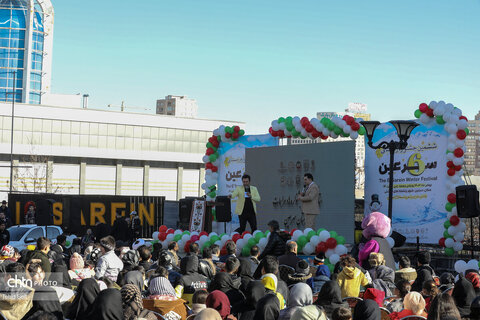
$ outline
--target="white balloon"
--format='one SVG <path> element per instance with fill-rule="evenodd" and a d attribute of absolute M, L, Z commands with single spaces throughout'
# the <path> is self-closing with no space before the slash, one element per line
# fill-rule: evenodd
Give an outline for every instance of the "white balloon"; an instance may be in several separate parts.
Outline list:
<path fill-rule="evenodd" d="M 169 241 L 168 242 L 172 241 L 175 235 L 174 233 L 170 233 L 172 234 L 167 234 L 165 241 Z"/>
<path fill-rule="evenodd" d="M 451 212 L 455 215 L 457 215 L 457 210 L 456 206 L 454 207 L 453 207 Z"/>
<path fill-rule="evenodd" d="M 330 137 L 334 138 L 334 139 L 338 138 L 338 136 L 335 132 L 331 131 L 330 133 Z"/>
<path fill-rule="evenodd" d="M 353 133 L 351 132 L 353 131 L 349 125 L 346 125 L 343 129 L 344 132 L 349 134 Z"/>
<path fill-rule="evenodd" d="M 337 254 L 335 253 L 331 255 L 329 259 L 332 264 L 334 265 L 340 260 L 340 256 Z"/>
<path fill-rule="evenodd" d="M 208 155 L 204 155 L 202 158 L 202 160 L 204 163 L 208 163 L 210 160 L 209 161 L 209 156 Z"/>
<path fill-rule="evenodd" d="M 459 123 L 457 124 L 459 129 L 465 129 L 468 127 L 468 123 L 467 120 L 463 119 L 461 119 L 457 122 Z"/>
<path fill-rule="evenodd" d="M 393 238 L 389 237 L 386 238 L 386 239 L 389 244 L 390 248 L 393 248 L 395 244 L 395 242 Z"/>
<path fill-rule="evenodd" d="M 472 270 L 479 271 L 479 264 L 478 260 L 473 259 L 469 261 L 468 261 L 466 270 Z"/>
<path fill-rule="evenodd" d="M 357 139 L 359 135 L 357 131 L 352 131 L 352 134 L 351 132 L 350 136 L 352 139 Z"/>
<path fill-rule="evenodd" d="M 259 242 L 259 245 L 263 247 L 265 247 L 268 241 L 267 238 L 261 238 Z"/>
<path fill-rule="evenodd" d="M 425 124 L 429 122 L 431 120 L 429 116 L 424 113 L 420 116 L 420 118 L 419 119 L 421 123 Z"/>
<path fill-rule="evenodd" d="M 320 242 L 324 242 L 325 241 L 329 238 L 330 238 L 330 232 L 326 231 L 328 230 L 325 230 L 321 231 L 319 235 L 320 239 Z"/>
<path fill-rule="evenodd" d="M 313 236 L 312 236 L 310 240 L 310 243 L 312 243 L 312 245 L 316 247 L 318 244 L 319 242 L 320 244 L 320 237 L 317 235 Z"/>
<path fill-rule="evenodd" d="M 295 230 L 292 236 L 292 240 L 295 241 L 297 241 L 299 237 L 303 235 L 302 231 L 300 230 Z"/>
<path fill-rule="evenodd" d="M 464 222 L 460 222 L 457 227 L 458 228 L 458 232 L 464 232 L 466 229 L 466 224 Z"/>
<path fill-rule="evenodd" d="M 328 249 L 325 253 L 326 258 L 330 259 L 330 257 L 334 254 L 335 254 L 334 250 L 332 249 Z"/>
<path fill-rule="evenodd" d="M 240 248 L 243 248 L 244 244 L 245 246 L 246 241 L 243 239 L 238 239 L 236 243 L 236 246 Z"/>
<path fill-rule="evenodd" d="M 218 240 L 213 243 L 217 245 L 220 247 L 222 246 L 222 245 L 220 240 Z"/>
<path fill-rule="evenodd" d="M 460 242 L 455 242 L 453 246 L 454 251 L 461 251 L 463 248 L 463 244 Z"/>
<path fill-rule="evenodd" d="M 455 157 L 452 161 L 454 164 L 455 165 L 462 165 L 464 163 L 464 159 L 463 157 L 459 158 Z"/>
<path fill-rule="evenodd" d="M 429 103 L 429 107 L 432 109 L 435 109 L 437 105 L 437 102 L 436 101 L 432 101 Z"/>
<path fill-rule="evenodd" d="M 184 248 L 185 244 L 184 243 L 182 240 L 179 240 L 177 243 L 179 248 L 179 252 L 183 253 L 184 251 L 185 253 Z"/>
<path fill-rule="evenodd" d="M 456 108 L 454 108 L 452 112 L 452 113 L 458 117 L 462 116 L 462 113 L 460 109 Z"/>
<path fill-rule="evenodd" d="M 460 232 L 455 235 L 454 236 L 454 240 L 458 242 L 462 241 L 463 239 L 464 241 L 464 233 L 462 232 Z"/>
<path fill-rule="evenodd" d="M 303 233 L 305 236 L 309 234 L 308 233 L 311 231 L 315 231 L 311 228 L 307 228 L 305 229 L 304 229 Z"/>
<path fill-rule="evenodd" d="M 177 229 L 177 230 L 174 231 L 174 235 L 182 234 L 182 231 Z"/>
<path fill-rule="evenodd" d="M 462 260 L 455 261 L 454 268 L 457 273 L 462 273 L 466 270 L 467 264 L 466 262 Z"/>
<path fill-rule="evenodd" d="M 452 238 L 447 238 L 445 241 L 445 246 L 448 248 L 452 248 L 455 242 Z"/>
<path fill-rule="evenodd" d="M 190 235 L 186 234 L 184 234 L 181 239 L 184 243 L 185 243 L 190 240 Z"/>
<path fill-rule="evenodd" d="M 337 247 L 335 249 L 335 253 L 339 255 L 340 256 L 341 256 L 348 253 L 348 249 L 343 245 L 337 245 Z"/>
<path fill-rule="evenodd" d="M 436 108 L 441 107 L 445 107 L 445 102 L 442 100 L 441 100 L 437 102 L 436 107 Z"/>
<path fill-rule="evenodd" d="M 246 235 L 242 238 L 248 242 L 249 239 L 253 237 L 251 234 L 244 234 Z"/>
<path fill-rule="evenodd" d="M 457 226 L 450 226 L 448 229 L 448 231 L 449 235 L 453 235 L 452 236 L 458 233 L 459 232 L 456 227 Z"/>
<path fill-rule="evenodd" d="M 447 160 L 450 161 L 454 159 L 455 158 L 453 153 L 447 153 L 446 156 Z"/>
<path fill-rule="evenodd" d="M 158 237 L 159 233 L 160 232 L 156 231 L 152 233 L 152 237 L 154 240 L 158 240 Z"/>
<path fill-rule="evenodd" d="M 310 255 L 314 252 L 314 248 L 311 243 L 306 243 L 302 250 L 302 252 L 306 255 Z"/>

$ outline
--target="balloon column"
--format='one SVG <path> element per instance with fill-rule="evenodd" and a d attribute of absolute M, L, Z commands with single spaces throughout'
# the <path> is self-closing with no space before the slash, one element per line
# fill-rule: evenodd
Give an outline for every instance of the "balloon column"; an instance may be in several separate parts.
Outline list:
<path fill-rule="evenodd" d="M 270 134 L 275 137 L 285 138 L 296 137 L 304 139 L 308 137 L 313 139 L 320 138 L 325 140 L 329 137 L 336 138 L 340 136 L 355 139 L 360 135 L 365 134 L 365 130 L 355 118 L 348 115 L 346 115 L 341 118 L 336 116 L 331 119 L 323 117 L 320 121 L 316 118 L 309 119 L 305 117 L 300 118 L 296 116 L 294 117 L 281 117 L 277 120 L 273 120 L 269 129 Z"/>
<path fill-rule="evenodd" d="M 238 255 L 249 256 L 251 247 L 257 245 L 261 252 L 266 247 L 269 235 L 269 231 L 263 232 L 259 230 L 254 231 L 252 235 L 248 230 L 241 234 L 235 232 L 231 234 L 217 234 L 215 231 L 209 234 L 203 230 L 201 233 L 170 229 L 165 226 L 161 226 L 158 231 L 152 234 L 153 243 L 160 242 L 163 248 L 167 247 L 169 242 L 174 241 L 178 242 L 180 253 L 189 252 L 189 247 L 191 243 L 197 243 L 202 251 L 204 247 L 207 247 L 217 243 L 221 249 L 221 255 L 226 255 L 226 245 L 228 241 L 235 241 Z M 298 252 L 307 255 L 315 255 L 320 252 L 324 252 L 326 257 L 326 264 L 333 270 L 335 264 L 339 261 L 341 256 L 347 254 L 348 251 L 345 245 L 345 238 L 339 235 L 334 231 L 328 231 L 324 229 L 319 229 L 316 231 L 310 228 L 303 230 L 294 229 L 290 231 L 291 239 L 297 243 L 298 247 Z"/>
<path fill-rule="evenodd" d="M 467 118 L 462 115 L 462 111 L 451 104 L 443 101 L 431 101 L 429 104 L 421 103 L 415 113 L 415 117 L 419 118 L 420 122 L 425 125 L 433 123 L 444 125 L 444 129 L 448 132 L 447 159 L 446 167 L 447 181 L 447 196 L 445 200 L 445 208 L 448 213 L 447 219 L 444 223 L 445 230 L 443 236 L 439 241 L 439 245 L 445 248 L 445 254 L 449 256 L 453 255 L 455 251 L 459 251 L 463 249 L 463 242 L 466 226 L 457 215 L 455 187 L 463 184 L 462 177 L 463 173 L 462 166 L 464 162 L 465 142 L 465 138 L 469 134 Z"/>
<path fill-rule="evenodd" d="M 207 201 L 213 201 L 216 197 L 216 188 L 218 177 L 218 167 L 220 163 L 218 150 L 221 142 L 227 142 L 234 141 L 245 134 L 245 131 L 238 126 L 231 127 L 223 125 L 213 131 L 213 135 L 208 139 L 206 152 L 202 159 L 205 164 L 205 182 L 200 186 L 205 192 L 207 196 Z"/>

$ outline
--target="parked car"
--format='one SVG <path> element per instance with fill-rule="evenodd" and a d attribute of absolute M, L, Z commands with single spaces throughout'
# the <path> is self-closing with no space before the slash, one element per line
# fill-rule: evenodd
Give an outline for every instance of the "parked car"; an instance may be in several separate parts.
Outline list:
<path fill-rule="evenodd" d="M 35 224 L 26 224 L 22 225 L 16 225 L 7 229 L 10 233 L 10 240 L 9 245 L 10 245 L 16 248 L 20 251 L 27 248 L 28 245 L 36 245 L 36 240 L 40 237 L 45 237 L 49 238 L 52 242 L 52 244 L 56 243 L 56 239 L 58 235 L 63 234 L 63 231 L 60 226 L 48 225 L 50 226 L 38 226 Z M 72 237 L 70 235 L 67 239 Z M 76 237 L 74 235 L 72 239 Z"/>

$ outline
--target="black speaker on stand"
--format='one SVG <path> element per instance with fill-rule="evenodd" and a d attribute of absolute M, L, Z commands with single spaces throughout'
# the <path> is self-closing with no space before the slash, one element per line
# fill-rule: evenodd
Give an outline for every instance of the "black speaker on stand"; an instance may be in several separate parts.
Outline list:
<path fill-rule="evenodd" d="M 215 208 L 217 222 L 223 222 L 224 224 L 224 231 L 226 234 L 226 224 L 227 222 L 231 222 L 232 218 L 231 211 L 231 201 L 229 197 L 227 196 L 217 196 L 216 198 L 216 202 L 217 204 Z"/>
<path fill-rule="evenodd" d="M 459 218 L 470 218 L 470 222 L 471 252 L 472 260 L 474 257 L 474 243 L 473 218 L 479 216 L 480 212 L 479 193 L 475 185 L 466 185 L 462 186 L 456 186 L 456 202 L 457 214 Z"/>

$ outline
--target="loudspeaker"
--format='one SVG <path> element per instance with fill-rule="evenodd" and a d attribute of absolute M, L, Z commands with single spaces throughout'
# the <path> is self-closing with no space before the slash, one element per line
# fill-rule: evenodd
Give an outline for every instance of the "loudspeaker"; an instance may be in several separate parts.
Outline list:
<path fill-rule="evenodd" d="M 215 207 L 216 212 L 216 216 L 217 222 L 229 222 L 232 220 L 231 211 L 231 203 L 230 199 L 226 196 L 217 196 L 215 201 L 222 204 Z"/>
<path fill-rule="evenodd" d="M 404 245 L 406 241 L 406 237 L 403 235 L 395 231 L 393 231 L 391 235 L 391 238 L 393 238 L 395 243 L 395 247 L 400 247 Z"/>
<path fill-rule="evenodd" d="M 40 199 L 36 201 L 36 213 L 35 221 L 37 225 L 42 226 L 53 225 L 53 205 L 56 201 L 52 199 Z"/>
<path fill-rule="evenodd" d="M 458 217 L 463 218 L 469 218 L 478 217 L 480 214 L 479 193 L 475 185 L 465 185 L 456 187 L 456 203 L 457 213 Z"/>

